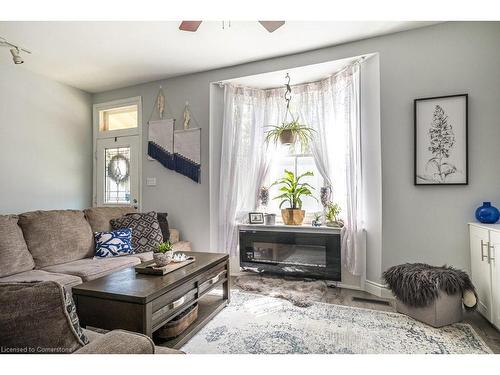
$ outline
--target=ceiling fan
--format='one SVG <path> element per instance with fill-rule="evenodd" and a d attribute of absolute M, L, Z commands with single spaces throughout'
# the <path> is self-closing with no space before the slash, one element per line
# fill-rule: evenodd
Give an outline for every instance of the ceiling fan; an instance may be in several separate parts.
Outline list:
<path fill-rule="evenodd" d="M 196 32 L 202 22 L 203 21 L 182 21 L 179 27 L 179 29 L 183 31 Z M 285 21 L 258 21 L 267 31 L 271 33 L 273 32 L 285 24 Z"/>

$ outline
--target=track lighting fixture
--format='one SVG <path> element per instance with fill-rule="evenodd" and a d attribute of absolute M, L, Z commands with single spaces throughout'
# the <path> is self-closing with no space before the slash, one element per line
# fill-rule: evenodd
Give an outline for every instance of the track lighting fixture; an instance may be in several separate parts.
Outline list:
<path fill-rule="evenodd" d="M 13 60 L 15 64 L 20 64 L 24 63 L 24 61 L 21 56 L 20 57 L 19 50 L 16 48 L 11 48 L 10 51 L 13 57 Z"/>
<path fill-rule="evenodd" d="M 13 61 L 16 65 L 18 64 L 22 64 L 24 63 L 24 59 L 22 57 L 20 53 L 21 51 L 30 54 L 32 53 L 30 51 L 20 47 L 8 41 L 4 38 L 0 36 L 0 47 L 4 47 L 9 48 L 13 59 Z"/>

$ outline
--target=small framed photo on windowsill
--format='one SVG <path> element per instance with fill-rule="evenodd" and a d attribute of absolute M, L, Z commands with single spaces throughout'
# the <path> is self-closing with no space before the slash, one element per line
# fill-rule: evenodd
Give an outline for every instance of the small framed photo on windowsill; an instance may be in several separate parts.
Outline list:
<path fill-rule="evenodd" d="M 252 224 L 263 224 L 264 222 L 264 215 L 263 213 L 255 212 L 250 212 L 249 215 L 249 223 Z"/>

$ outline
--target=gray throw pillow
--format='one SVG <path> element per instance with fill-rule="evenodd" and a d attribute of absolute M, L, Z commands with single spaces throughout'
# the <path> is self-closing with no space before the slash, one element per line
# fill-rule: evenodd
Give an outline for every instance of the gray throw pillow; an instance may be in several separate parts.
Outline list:
<path fill-rule="evenodd" d="M 132 245 L 134 253 L 141 253 L 153 251 L 163 240 L 163 238 L 156 212 L 151 212 L 147 213 L 136 213 L 128 214 L 120 218 L 110 220 L 111 225 L 114 230 L 129 228 L 132 230 Z"/>
<path fill-rule="evenodd" d="M 168 213 L 163 213 L 157 212 L 157 217 L 160 227 L 162 234 L 164 242 L 165 241 L 169 240 L 170 236 L 170 233 L 168 219 Z"/>

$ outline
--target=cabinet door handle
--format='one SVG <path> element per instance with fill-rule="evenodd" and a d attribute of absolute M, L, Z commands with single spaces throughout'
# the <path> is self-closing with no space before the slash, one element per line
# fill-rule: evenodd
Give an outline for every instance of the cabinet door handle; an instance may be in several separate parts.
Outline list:
<path fill-rule="evenodd" d="M 483 260 L 488 259 L 488 255 L 484 255 L 483 249 L 484 247 L 489 245 L 489 242 L 485 244 L 483 240 L 481 240 L 481 261 L 485 261 Z"/>
<path fill-rule="evenodd" d="M 494 249 L 494 246 L 490 245 L 489 241 L 488 244 L 488 263 L 490 263 L 495 260 L 495 258 L 491 256 L 491 250 Z"/>

